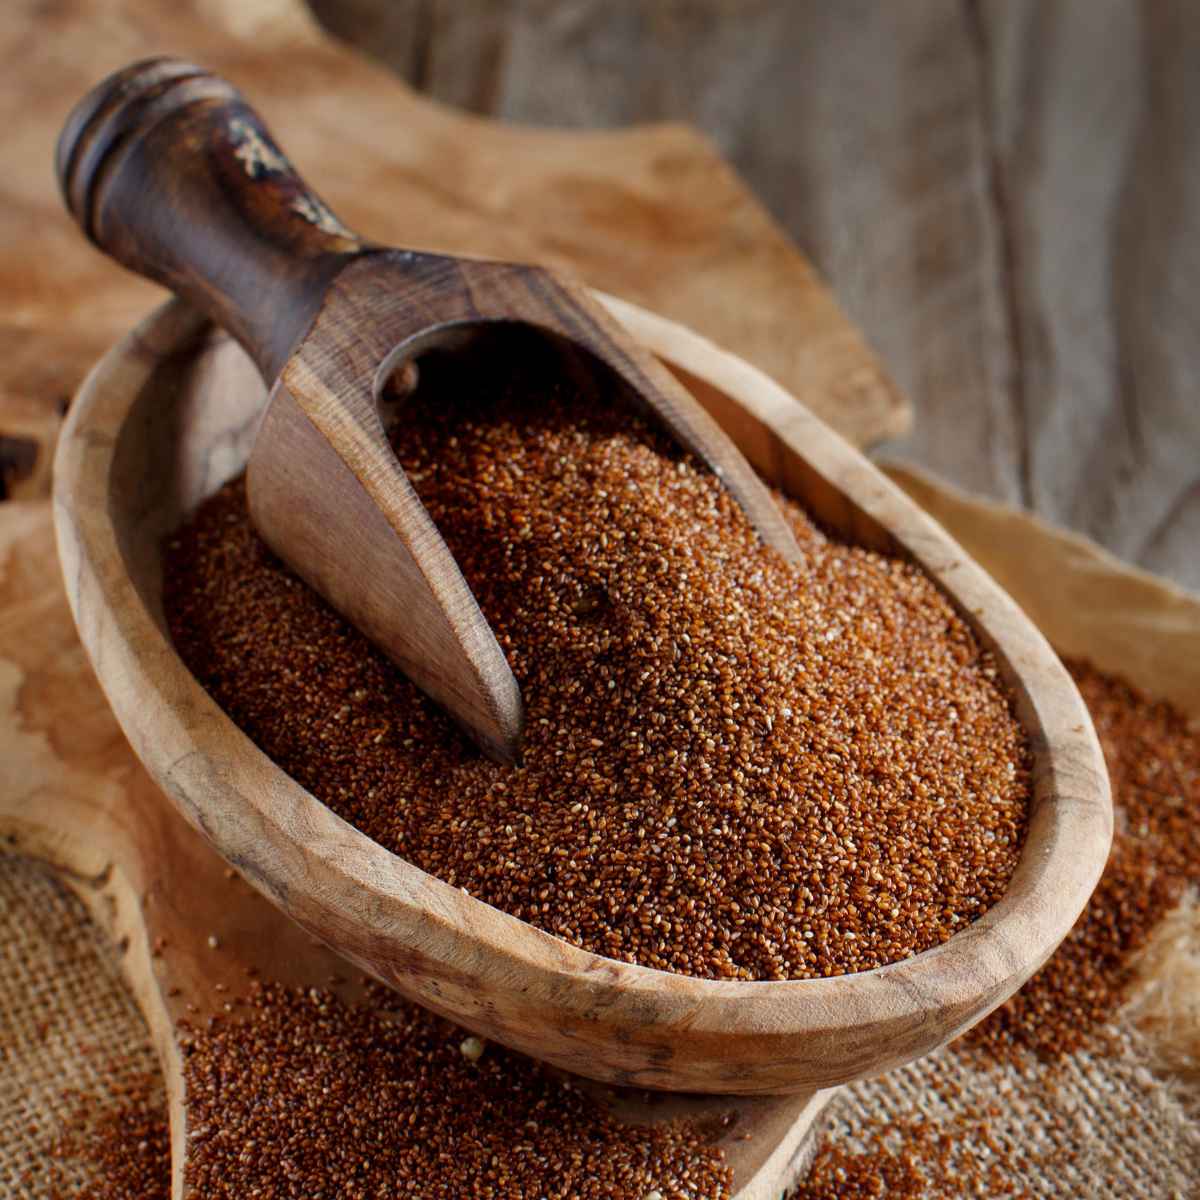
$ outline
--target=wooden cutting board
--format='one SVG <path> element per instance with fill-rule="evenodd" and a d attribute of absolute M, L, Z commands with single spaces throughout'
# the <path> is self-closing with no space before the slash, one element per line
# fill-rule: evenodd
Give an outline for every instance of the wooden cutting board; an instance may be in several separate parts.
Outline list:
<path fill-rule="evenodd" d="M 137 0 L 10 0 L 0 11 L 0 143 L 4 150 L 6 191 L 0 221 L 0 488 L 13 495 L 42 494 L 47 480 L 45 442 L 52 440 L 61 407 L 88 366 L 161 297 L 156 288 L 121 271 L 89 247 L 62 209 L 51 172 L 54 141 L 71 105 L 108 71 L 143 56 L 173 52 L 223 72 L 264 112 L 300 168 L 351 226 L 384 243 L 538 262 L 573 270 L 588 283 L 678 320 L 754 362 L 859 445 L 899 434 L 907 427 L 909 409 L 809 264 L 705 138 L 685 126 L 659 125 L 614 132 L 568 132 L 507 126 L 465 115 L 419 97 L 397 79 L 320 31 L 300 0 L 191 0 L 152 4 Z"/>

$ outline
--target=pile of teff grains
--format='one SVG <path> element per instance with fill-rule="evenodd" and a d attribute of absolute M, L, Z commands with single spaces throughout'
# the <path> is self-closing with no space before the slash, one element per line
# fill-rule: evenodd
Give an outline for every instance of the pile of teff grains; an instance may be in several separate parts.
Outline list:
<path fill-rule="evenodd" d="M 716 1140 L 724 1130 L 719 1117 L 711 1128 L 680 1121 L 635 1126 L 616 1120 L 572 1083 L 530 1059 L 479 1040 L 375 984 L 353 1005 L 328 988 L 307 989 L 248 979 L 245 993 L 226 1001 L 231 1013 L 184 1030 L 182 1040 L 188 1133 L 186 1179 L 190 1195 L 201 1200 L 368 1200 L 407 1196 L 430 1200 L 716 1200 L 730 1196 L 730 1170 Z M 106 1110 L 80 1111 L 73 1136 L 51 1149 L 56 1157 L 83 1158 L 101 1168 L 98 1177 L 77 1200 L 167 1200 L 170 1177 L 169 1138 L 160 1098 L 148 1084 L 134 1088 Z"/>
<path fill-rule="evenodd" d="M 332 809 L 384 846 L 483 901 L 600 955 L 694 976 L 754 980 L 829 976 L 875 968 L 936 946 L 985 912 L 1003 893 L 1023 845 L 1029 795 L 1030 750 L 995 664 L 935 585 L 911 563 L 837 541 L 791 502 L 780 500 L 804 554 L 794 566 L 763 544 L 721 482 L 622 401 L 561 386 L 558 355 L 529 345 L 506 374 L 486 343 L 474 353 L 424 359 L 419 389 L 405 401 L 392 438 L 398 457 L 461 567 L 519 682 L 527 711 L 522 763 L 513 769 L 489 763 L 409 681 L 271 555 L 251 528 L 240 478 L 209 499 L 166 548 L 164 603 L 179 654 L 214 698 L 269 756 Z"/>
<path fill-rule="evenodd" d="M 447 1022 L 373 984 L 366 1001 L 349 1006 L 330 991 L 255 982 L 233 1020 L 216 1022 L 186 1039 L 184 1072 L 189 1100 L 188 1184 L 203 1200 L 239 1200 L 243 1196 L 303 1200 L 374 1200 L 378 1197 L 412 1196 L 427 1200 L 718 1200 L 729 1195 L 730 1171 L 714 1141 L 721 1129 L 701 1129 L 680 1121 L 648 1126 L 621 1124 L 573 1085 L 529 1058 L 465 1035 Z"/>

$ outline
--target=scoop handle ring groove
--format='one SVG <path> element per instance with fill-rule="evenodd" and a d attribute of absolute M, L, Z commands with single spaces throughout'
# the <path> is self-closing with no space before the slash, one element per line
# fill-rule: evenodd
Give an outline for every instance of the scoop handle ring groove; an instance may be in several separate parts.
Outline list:
<path fill-rule="evenodd" d="M 295 342 L 309 327 L 333 278 L 365 248 L 362 239 L 346 227 L 295 171 L 258 115 L 232 84 L 190 63 L 172 58 L 154 58 L 135 63 L 107 77 L 78 103 L 67 118 L 56 148 L 56 172 L 66 207 L 92 242 L 126 267 L 171 289 L 236 337 L 258 365 L 268 383 L 276 378 Z"/>

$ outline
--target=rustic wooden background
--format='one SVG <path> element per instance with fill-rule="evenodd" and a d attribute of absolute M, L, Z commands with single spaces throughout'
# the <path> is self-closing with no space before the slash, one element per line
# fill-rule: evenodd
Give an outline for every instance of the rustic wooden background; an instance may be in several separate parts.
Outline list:
<path fill-rule="evenodd" d="M 658 120 L 688 120 L 711 137 L 819 267 L 916 406 L 916 431 L 886 454 L 930 467 L 958 484 L 1087 533 L 1125 559 L 1200 589 L 1200 414 L 1196 393 L 1200 359 L 1200 5 L 1193 0 L 624 0 L 309 0 L 325 27 L 381 59 L 422 92 L 462 108 L 515 121 L 570 127 L 616 126 Z"/>

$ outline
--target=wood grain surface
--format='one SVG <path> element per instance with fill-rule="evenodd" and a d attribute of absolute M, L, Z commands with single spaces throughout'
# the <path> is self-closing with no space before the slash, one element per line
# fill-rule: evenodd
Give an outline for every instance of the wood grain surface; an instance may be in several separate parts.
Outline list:
<path fill-rule="evenodd" d="M 1200 137 L 1194 116 L 1200 99 L 1200 8 L 1186 0 L 851 0 L 835 4 L 778 0 L 667 0 L 651 5 L 590 0 L 310 0 L 327 26 L 383 59 L 424 93 L 480 113 L 568 128 L 612 127 L 645 120 L 689 120 L 711 137 L 829 280 L 916 408 L 915 432 L 892 455 L 930 468 L 967 488 L 1089 534 L 1119 556 L 1195 588 L 1200 582 L 1200 414 L 1195 326 L 1200 297 Z"/>
<path fill-rule="evenodd" d="M 678 124 L 587 134 L 516 128 L 478 119 L 418 96 L 395 76 L 322 32 L 299 0 L 69 0 L 49 6 L 34 0 L 13 0 L 0 7 L 0 141 L 6 166 L 0 224 L 0 391 L 35 407 L 41 434 L 90 364 L 162 296 L 154 286 L 119 272 L 86 245 L 64 210 L 53 179 L 53 144 L 72 104 L 109 71 L 150 54 L 178 54 L 224 74 L 257 99 L 302 172 L 322 181 L 323 196 L 346 221 L 384 243 L 570 268 L 591 284 L 675 317 L 749 357 L 860 443 L 903 430 L 907 409 L 875 358 L 800 253 L 704 137 Z M 21 454 L 4 428 L 0 428 L 0 462 Z M 40 473 L 25 493 L 45 483 Z"/>

